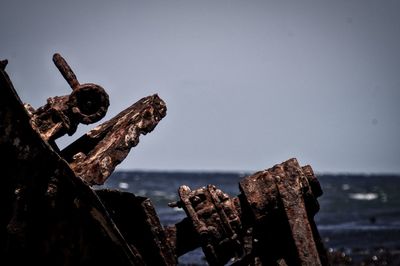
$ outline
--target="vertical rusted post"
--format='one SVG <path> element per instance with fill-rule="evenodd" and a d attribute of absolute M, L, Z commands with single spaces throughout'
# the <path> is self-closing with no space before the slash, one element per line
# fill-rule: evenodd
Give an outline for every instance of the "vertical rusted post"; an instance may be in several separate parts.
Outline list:
<path fill-rule="evenodd" d="M 322 264 L 321 263 L 313 236 L 310 224 L 308 220 L 306 208 L 303 197 L 302 198 L 300 178 L 305 178 L 300 167 L 295 159 L 291 159 L 281 165 L 277 165 L 271 169 L 272 174 L 276 182 L 280 198 L 288 221 L 295 246 L 297 255 L 298 265 L 313 265 L 317 266 Z"/>

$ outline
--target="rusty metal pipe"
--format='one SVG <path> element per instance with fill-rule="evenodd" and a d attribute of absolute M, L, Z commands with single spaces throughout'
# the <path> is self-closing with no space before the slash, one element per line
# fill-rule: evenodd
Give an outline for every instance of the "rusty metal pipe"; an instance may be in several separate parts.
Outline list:
<path fill-rule="evenodd" d="M 53 56 L 53 61 L 56 66 L 64 78 L 73 90 L 77 89 L 79 86 L 80 85 L 75 74 L 74 73 L 71 68 L 66 61 L 59 53 L 55 53 Z"/>

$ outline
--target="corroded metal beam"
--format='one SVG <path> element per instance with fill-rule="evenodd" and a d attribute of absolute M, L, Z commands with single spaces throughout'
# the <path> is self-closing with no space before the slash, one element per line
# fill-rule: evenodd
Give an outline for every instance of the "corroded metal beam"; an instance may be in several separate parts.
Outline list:
<path fill-rule="evenodd" d="M 316 243 L 312 234 L 311 226 L 308 217 L 302 190 L 312 190 L 307 183 L 307 187 L 303 186 L 306 184 L 305 176 L 301 168 L 295 159 L 291 159 L 282 164 L 274 166 L 273 168 L 269 170 L 275 181 L 278 191 L 280 200 L 290 228 L 290 232 L 293 239 L 293 243 L 295 247 L 295 251 L 296 263 L 299 265 L 321 265 Z"/>
<path fill-rule="evenodd" d="M 108 121 L 98 126 L 84 135 L 64 149 L 61 153 L 64 158 L 68 161 L 75 174 L 90 184 L 103 184 L 111 174 L 115 168 L 128 154 L 131 148 L 137 145 L 141 134 L 146 134 L 152 131 L 163 117 L 166 115 L 166 106 L 162 99 L 157 95 L 153 95 L 141 99 L 137 102 Z"/>

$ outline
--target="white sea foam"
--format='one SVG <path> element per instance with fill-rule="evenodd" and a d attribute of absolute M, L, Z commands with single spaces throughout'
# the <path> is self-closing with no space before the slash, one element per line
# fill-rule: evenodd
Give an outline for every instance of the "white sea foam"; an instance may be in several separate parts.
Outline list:
<path fill-rule="evenodd" d="M 124 189 L 128 189 L 129 188 L 129 184 L 125 182 L 120 182 L 118 186 L 120 187 L 118 188 Z"/>
<path fill-rule="evenodd" d="M 350 193 L 349 196 L 349 198 L 357 200 L 368 200 L 366 201 L 374 200 L 378 198 L 378 194 L 376 193 Z"/>

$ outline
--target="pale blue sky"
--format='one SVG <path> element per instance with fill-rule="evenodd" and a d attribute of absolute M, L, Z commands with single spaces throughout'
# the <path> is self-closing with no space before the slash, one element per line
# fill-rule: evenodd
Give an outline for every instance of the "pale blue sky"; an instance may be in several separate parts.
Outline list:
<path fill-rule="evenodd" d="M 142 136 L 140 143 L 118 169 L 187 170 L 259 170 L 293 157 L 297 157 L 301 164 L 311 164 L 316 171 L 325 172 L 400 173 L 400 1 L 206 1 L 30 1 L 2 0 L 0 11 L 0 59 L 9 58 L 8 72 L 22 100 L 38 107 L 44 104 L 47 97 L 69 93 L 69 87 L 51 61 L 53 52 L 60 52 L 71 65 L 81 83 L 89 82 L 98 83 L 109 92 L 111 105 L 106 120 L 142 97 L 156 92 L 167 102 L 168 114 L 151 135 Z M 64 137 L 57 142 L 62 147 L 94 126 L 81 126 L 75 137 Z"/>

